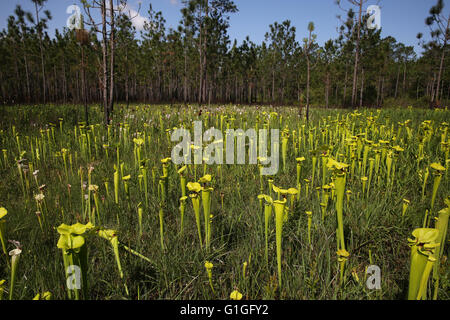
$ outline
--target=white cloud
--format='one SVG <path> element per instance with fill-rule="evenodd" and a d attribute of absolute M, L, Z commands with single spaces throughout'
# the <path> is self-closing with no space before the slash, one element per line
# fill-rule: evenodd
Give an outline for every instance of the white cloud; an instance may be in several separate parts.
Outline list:
<path fill-rule="evenodd" d="M 132 19 L 132 23 L 135 28 L 139 31 L 144 29 L 145 22 L 149 23 L 149 22 L 148 18 L 142 16 L 139 12 L 134 9 L 127 3 L 124 4 L 126 5 L 121 5 L 117 8 Z M 139 1 L 138 4 L 141 5 L 141 1 Z M 142 11 L 142 5 L 139 10 Z"/>
<path fill-rule="evenodd" d="M 145 22 L 147 22 L 148 24 L 149 20 L 148 19 L 142 16 L 137 12 L 133 10 L 130 10 L 131 17 L 135 17 L 132 20 L 132 22 L 136 29 L 139 31 L 144 29 Z"/>
<path fill-rule="evenodd" d="M 170 0 L 170 3 L 173 5 L 177 5 L 178 4 L 178 0 Z"/>

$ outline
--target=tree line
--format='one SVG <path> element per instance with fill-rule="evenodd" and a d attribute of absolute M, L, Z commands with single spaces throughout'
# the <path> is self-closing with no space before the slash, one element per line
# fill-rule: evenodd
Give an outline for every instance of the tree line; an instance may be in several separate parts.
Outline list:
<path fill-rule="evenodd" d="M 140 7 L 140 13 L 148 19 L 140 32 L 133 25 L 133 17 L 124 0 L 80 0 L 82 16 L 81 26 L 73 30 L 66 28 L 56 29 L 53 38 L 48 35 L 48 22 L 53 16 L 45 8 L 46 0 L 31 0 L 35 10 L 27 12 L 19 4 L 8 18 L 7 27 L 0 32 L 0 85 L 1 103 L 102 103 L 105 109 L 105 121 L 113 110 L 115 101 L 149 103 L 185 103 L 292 104 L 309 109 L 310 105 L 325 106 L 382 106 L 394 103 L 409 103 L 441 105 L 447 101 L 450 93 L 448 46 L 450 17 L 444 16 L 442 0 L 430 8 L 429 15 L 423 25 L 429 27 L 431 41 L 424 42 L 422 33 L 416 35 L 423 50 L 419 57 L 412 46 L 407 46 L 390 36 L 381 38 L 381 30 L 367 28 L 369 16 L 364 10 L 367 0 L 346 0 L 347 8 L 340 18 L 336 37 L 325 42 L 323 46 L 317 45 L 314 22 L 310 22 L 306 30 L 296 30 L 289 20 L 271 23 L 261 44 L 254 43 L 248 36 L 239 44 L 229 38 L 230 16 L 239 12 L 233 0 L 182 0 L 181 19 L 176 28 L 168 28 L 162 12 L 154 10 L 150 4 L 145 15 Z M 306 35 L 302 42 L 295 41 L 297 32 Z M 339 7 L 342 1 L 335 1 Z"/>

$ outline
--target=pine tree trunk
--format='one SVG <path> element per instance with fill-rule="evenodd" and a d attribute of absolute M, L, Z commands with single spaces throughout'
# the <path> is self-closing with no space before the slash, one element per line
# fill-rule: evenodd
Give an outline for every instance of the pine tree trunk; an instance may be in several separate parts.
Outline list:
<path fill-rule="evenodd" d="M 87 96 L 85 70 L 85 63 L 84 50 L 84 46 L 85 45 L 81 44 L 81 60 L 82 84 L 82 92 L 84 105 L 85 113 L 85 117 L 86 125 L 89 125 L 88 109 L 87 102 Z"/>
<path fill-rule="evenodd" d="M 377 95 L 376 102 L 377 108 L 380 104 L 381 86 L 381 76 L 379 76 L 377 82 Z"/>
<path fill-rule="evenodd" d="M 112 114 L 114 105 L 114 65 L 115 43 L 114 45 L 115 37 L 115 24 L 114 9 L 113 0 L 110 0 L 110 29 L 111 27 L 110 34 L 110 84 L 109 101 L 108 110 L 109 108 L 109 113 Z"/>
<path fill-rule="evenodd" d="M 275 101 L 275 68 L 273 65 L 272 74 L 272 103 L 276 102 Z"/>
<path fill-rule="evenodd" d="M 330 80 L 330 76 L 328 72 L 327 71 L 326 78 L 326 91 L 325 96 L 326 104 L 326 108 L 330 107 L 329 106 L 329 94 Z"/>
<path fill-rule="evenodd" d="M 419 98 L 419 81 L 417 81 L 416 94 L 416 99 L 418 102 Z"/>
<path fill-rule="evenodd" d="M 347 105 L 346 104 L 346 94 L 347 88 L 348 72 L 348 66 L 346 62 L 345 71 L 344 85 L 343 92 L 343 106 Z"/>
<path fill-rule="evenodd" d="M 27 97 L 26 101 L 29 103 L 31 98 L 30 87 L 29 73 L 28 66 L 28 61 L 26 51 L 26 46 L 23 37 L 23 33 L 24 35 L 25 31 L 22 27 L 22 37 L 21 35 L 22 48 L 24 57 L 24 61 L 26 77 L 26 87 Z"/>
<path fill-rule="evenodd" d="M 56 68 L 56 64 L 53 65 L 54 77 L 54 88 L 53 97 L 53 101 L 58 101 L 58 93 L 59 95 L 58 86 L 58 82 Z"/>
<path fill-rule="evenodd" d="M 183 94 L 183 100 L 186 105 L 187 101 L 187 55 L 186 44 L 185 42 L 184 55 L 184 69 Z"/>
<path fill-rule="evenodd" d="M 355 107 L 356 98 L 357 86 L 357 74 L 359 58 L 359 53 L 360 35 L 362 10 L 363 0 L 359 0 L 359 14 L 358 23 L 357 34 L 356 45 L 355 58 L 354 71 L 353 80 L 352 101 L 352 107 Z"/>
<path fill-rule="evenodd" d="M 309 56 L 307 56 L 307 84 L 306 101 L 306 118 L 308 122 L 309 120 L 309 98 L 310 80 L 310 67 Z"/>
<path fill-rule="evenodd" d="M 431 87 L 431 102 L 435 102 L 435 87 L 436 75 L 434 72 L 433 77 L 433 79 Z"/>
<path fill-rule="evenodd" d="M 39 48 L 40 48 L 41 68 L 42 75 L 43 95 L 43 102 L 45 105 L 46 101 L 46 80 L 45 71 L 44 56 L 42 38 L 42 33 L 40 29 L 41 28 L 38 28 Z M 36 22 L 38 26 L 40 22 L 38 6 L 37 2 L 35 2 Z"/>
<path fill-rule="evenodd" d="M 67 101 L 67 82 L 65 68 L 65 61 L 63 57 L 62 64 L 62 68 L 63 86 L 63 103 L 65 104 Z"/>
<path fill-rule="evenodd" d="M 447 30 L 449 29 L 450 23 L 450 15 L 447 21 L 447 26 L 445 31 L 446 33 L 444 36 L 445 38 L 443 46 L 441 59 L 440 64 L 439 72 L 438 74 L 437 85 L 436 96 L 435 100 L 431 100 L 438 102 L 439 98 L 439 95 L 440 83 L 443 69 L 445 56 L 445 52 L 447 44 Z"/>
<path fill-rule="evenodd" d="M 125 91 L 126 98 L 125 96 L 126 102 L 127 109 L 129 106 L 129 80 L 128 63 L 128 47 L 125 52 L 125 89 L 126 93 Z"/>
<path fill-rule="evenodd" d="M 360 98 L 360 105 L 359 103 L 360 108 L 362 107 L 363 97 L 364 80 L 364 68 L 362 68 L 361 77 L 361 81 Z"/>
<path fill-rule="evenodd" d="M 406 62 L 404 63 L 403 78 L 402 92 L 402 96 L 405 96 L 406 84 Z"/>
<path fill-rule="evenodd" d="M 102 54 L 103 58 L 102 67 L 103 75 L 102 82 L 103 102 L 105 121 L 105 125 L 108 125 L 110 116 L 108 102 L 108 88 L 107 65 L 107 47 L 106 42 L 107 38 L 106 29 L 106 0 L 102 0 L 101 6 L 102 24 Z"/>
<path fill-rule="evenodd" d="M 397 98 L 398 89 L 399 79 L 400 68 L 399 67 L 397 71 L 396 84 L 395 89 L 394 98 Z"/>
<path fill-rule="evenodd" d="M 199 49 L 199 79 L 198 98 L 198 102 L 200 105 L 203 101 L 202 100 L 203 80 L 203 43 L 202 39 L 203 35 L 203 27 L 204 27 L 202 23 L 200 23 L 199 32 L 199 45 L 198 43 Z M 201 10 L 199 10 L 199 19 L 201 22 Z"/>
<path fill-rule="evenodd" d="M 205 15 L 204 37 L 203 42 L 204 42 L 203 57 L 203 72 L 204 76 L 203 89 L 203 102 L 206 102 L 207 96 L 208 79 L 207 60 L 207 48 L 208 28 L 209 7 L 209 0 L 206 0 Z"/>

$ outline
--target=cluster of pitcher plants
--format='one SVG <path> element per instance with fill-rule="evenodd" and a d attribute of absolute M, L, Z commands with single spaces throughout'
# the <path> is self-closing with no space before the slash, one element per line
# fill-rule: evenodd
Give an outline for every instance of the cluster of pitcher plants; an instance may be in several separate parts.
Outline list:
<path fill-rule="evenodd" d="M 165 107 L 137 106 L 126 111 L 109 125 L 78 123 L 74 125 L 61 118 L 36 130 L 20 132 L 14 125 L 0 132 L 0 169 L 2 173 L 12 172 L 17 189 L 16 204 L 10 206 L 5 195 L 0 194 L 0 234 L 1 248 L 0 297 L 18 298 L 17 284 L 22 275 L 20 257 L 31 254 L 23 240 L 16 236 L 14 222 L 24 213 L 32 217 L 37 242 L 51 240 L 60 253 L 57 264 L 67 299 L 88 299 L 90 295 L 89 273 L 93 272 L 92 255 L 98 254 L 98 246 L 110 249 L 122 296 L 133 298 L 130 263 L 156 266 L 155 255 L 169 257 L 174 246 L 187 246 L 196 253 L 198 276 L 191 281 L 198 281 L 206 297 L 241 299 L 258 299 L 249 291 L 253 277 L 268 277 L 266 292 L 274 292 L 270 297 L 284 298 L 292 280 L 288 274 L 294 268 L 314 279 L 318 262 L 310 257 L 308 266 L 300 267 L 302 260 L 291 264 L 294 249 L 304 255 L 316 255 L 326 242 L 329 266 L 334 276 L 328 280 L 335 289 L 335 298 L 353 284 L 365 298 L 370 294 L 363 281 L 366 277 L 364 270 L 371 264 L 380 265 L 383 274 L 388 273 L 381 258 L 374 262 L 372 252 L 383 250 L 384 243 L 372 243 L 369 233 L 367 243 L 356 245 L 355 236 L 361 229 L 374 230 L 382 217 L 391 215 L 402 231 L 402 249 L 410 247 L 409 260 L 402 260 L 404 270 L 409 270 L 409 284 L 405 299 L 439 299 L 449 284 L 440 282 L 445 272 L 446 240 L 450 201 L 448 190 L 449 153 L 448 124 L 444 121 L 408 119 L 399 122 L 378 110 L 327 113 L 306 123 L 295 111 L 264 108 L 249 111 L 236 107 L 214 107 L 205 112 L 190 106 L 185 113 Z M 279 151 L 279 171 L 270 177 L 261 174 L 266 159 L 259 157 L 257 163 L 238 165 L 218 163 L 208 164 L 204 154 L 202 164 L 191 163 L 173 164 L 171 152 L 177 143 L 170 136 L 178 127 L 188 130 L 193 137 L 194 120 L 201 120 L 204 130 L 213 126 L 225 134 L 228 129 L 280 129 L 280 145 L 270 151 Z M 241 250 L 248 260 L 242 260 L 238 267 L 220 263 L 225 250 Z M 249 228 L 245 238 L 236 240 L 235 248 L 228 244 L 235 225 Z M 33 292 L 34 299 L 49 299 L 55 296 L 55 287 L 40 287 Z M 221 296 L 218 285 L 229 272 L 231 284 L 226 296 Z M 143 243 L 157 240 L 152 252 L 139 250 Z M 388 199 L 396 207 L 376 208 L 379 199 Z M 208 144 L 189 146 L 192 153 Z M 247 156 L 252 144 L 247 140 L 245 150 Z M 248 246 L 242 244 L 249 236 L 252 240 Z M 258 226 L 253 227 L 249 221 L 256 221 Z M 448 117 L 447 110 L 439 112 Z M 411 108 L 405 115 L 413 115 Z"/>

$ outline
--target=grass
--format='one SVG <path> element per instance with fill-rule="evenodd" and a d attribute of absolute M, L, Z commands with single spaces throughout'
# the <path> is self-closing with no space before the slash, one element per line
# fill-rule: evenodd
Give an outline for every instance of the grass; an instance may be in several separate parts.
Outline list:
<path fill-rule="evenodd" d="M 7 149 L 8 163 L 0 162 L 0 206 L 7 209 L 6 238 L 19 241 L 23 246 L 15 284 L 14 299 L 31 299 L 38 293 L 50 291 L 55 299 L 67 299 L 61 250 L 57 248 L 58 234 L 55 228 L 61 224 L 85 223 L 81 206 L 81 182 L 76 170 L 83 167 L 83 180 L 87 182 L 87 167 L 93 166 L 92 183 L 99 186 L 102 227 L 118 230 L 120 242 L 150 259 L 152 264 L 121 248 L 119 252 L 129 294 L 125 293 L 123 282 L 119 275 L 112 247 L 109 242 L 94 235 L 87 237 L 89 291 L 85 299 L 228 299 L 231 292 L 237 290 L 243 294 L 243 299 L 406 299 L 408 289 L 410 249 L 407 240 L 415 228 L 422 226 L 425 211 L 430 205 L 433 177 L 428 178 L 425 198 L 421 199 L 421 185 L 416 162 L 422 120 L 432 120 L 435 132 L 424 148 L 425 157 L 420 169 L 434 162 L 446 163 L 440 148 L 440 123 L 450 120 L 450 111 L 417 109 L 359 110 L 360 116 L 348 116 L 348 127 L 355 135 L 367 129 L 367 116 L 377 116 L 376 127 L 394 125 L 394 132 L 383 137 L 374 133 L 370 140 L 391 139 L 397 132 L 398 123 L 410 119 L 414 138 L 408 139 L 405 129 L 392 145 L 399 145 L 405 150 L 398 155 L 394 184 L 386 188 L 384 181 L 386 166 L 383 162 L 378 176 L 374 176 L 367 199 L 357 193 L 362 190 L 361 175 L 348 176 L 346 188 L 352 190 L 351 202 L 344 201 L 344 229 L 346 248 L 350 255 L 346 265 L 346 277 L 343 285 L 339 286 L 339 264 L 337 260 L 336 213 L 334 202 L 330 201 L 324 223 L 315 188 L 321 184 L 321 161 L 319 157 L 314 187 L 305 195 L 304 178 L 311 179 L 312 164 L 308 140 L 297 152 L 307 160 L 302 163 L 300 199 L 283 228 L 282 251 L 282 287 L 278 288 L 274 218 L 269 223 L 269 265 L 265 263 L 264 209 L 260 210 L 258 196 L 260 189 L 257 165 L 222 165 L 223 180 L 217 177 L 217 165 L 207 166 L 207 173 L 213 175 L 211 251 L 201 250 L 191 200 L 187 199 L 184 220 L 184 232 L 180 234 L 179 200 L 181 193 L 176 166 L 171 163 L 169 169 L 169 195 L 164 214 L 164 252 L 160 246 L 158 180 L 162 173 L 161 159 L 169 157 L 174 143 L 168 143 L 165 130 L 185 123 L 211 116 L 208 128 L 216 125 L 216 118 L 222 115 L 235 116 L 234 128 L 254 128 L 258 117 L 262 119 L 262 112 L 275 111 L 282 115 L 283 127 L 298 131 L 298 127 L 316 128 L 314 139 L 321 145 L 320 129 L 327 125 L 333 126 L 332 119 L 344 119 L 352 110 L 312 109 L 310 124 L 299 118 L 298 109 L 287 107 L 278 109 L 228 106 L 203 107 L 200 117 L 198 107 L 179 107 L 134 105 L 127 109 L 118 107 L 110 129 L 111 141 L 107 141 L 108 133 L 103 125 L 100 105 L 90 108 L 91 123 L 95 124 L 90 147 L 91 157 L 82 154 L 79 142 L 75 137 L 74 128 L 83 115 L 81 106 L 8 106 L 0 108 L 0 149 Z M 37 209 L 34 197 L 39 191 L 29 171 L 29 187 L 24 196 L 15 159 L 20 158 L 16 139 L 13 135 L 13 127 L 19 138 L 27 164 L 32 163 L 40 185 L 46 184 L 47 225 L 42 233 L 35 213 Z M 140 172 L 134 163 L 133 140 L 136 132 L 145 133 L 148 140 L 142 146 L 142 158 L 147 159 L 149 195 L 149 205 L 145 207 L 145 194 L 139 190 L 138 176 Z M 296 187 L 296 158 L 290 137 L 287 152 L 286 173 L 282 169 L 282 158 L 278 174 L 272 177 L 275 185 L 285 188 Z M 114 204 L 113 165 L 117 162 L 115 145 L 120 147 L 120 161 L 125 163 L 124 175 L 129 175 L 130 200 L 126 200 L 121 178 L 119 205 Z M 368 290 L 365 285 L 365 268 L 370 265 L 369 249 L 374 263 L 381 268 L 381 290 Z M 432 215 L 442 208 L 450 187 L 447 172 L 441 182 Z M 449 300 L 449 268 L 443 270 L 438 299 Z M 72 168 L 66 176 L 63 160 L 60 154 L 62 148 L 68 149 L 73 158 Z M 40 160 L 32 156 L 30 142 L 46 140 L 46 149 L 40 150 Z M 3 253 L 0 258 L 0 278 L 9 281 L 10 268 Z M 304 211 L 312 211 L 311 247 L 308 243 L 307 217 Z M 143 235 L 139 236 L 138 203 L 143 203 Z M 213 263 L 212 273 L 213 293 L 204 265 L 206 260 Z M 401 217 L 403 197 L 411 201 L 405 217 Z M 186 171 L 187 182 L 193 181 L 193 167 Z M 126 145 L 123 126 L 124 121 L 129 125 Z M 197 167 L 197 179 L 203 175 L 203 165 Z M 110 195 L 106 194 L 104 182 L 108 178 Z M 152 169 L 156 170 L 155 187 L 152 182 Z M 269 192 L 267 182 L 268 177 L 264 177 L 265 193 Z M 353 269 L 359 277 L 359 283 L 351 274 Z M 241 273 L 247 260 L 246 277 Z M 341 141 L 333 140 L 336 151 Z M 108 161 L 103 144 L 108 144 Z M 61 134 L 58 118 L 63 118 Z M 444 256 L 448 256 L 448 245 L 444 250 Z M 278 118 L 272 124 L 278 129 Z M 54 140 L 50 123 L 54 124 Z M 50 141 L 45 131 L 49 127 Z M 15 248 L 8 242 L 8 250 Z M 159 114 L 164 125 L 161 129 Z M 221 193 L 224 203 L 221 209 Z"/>

